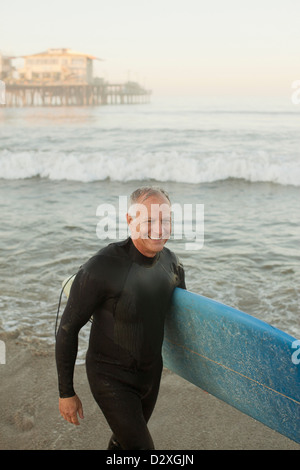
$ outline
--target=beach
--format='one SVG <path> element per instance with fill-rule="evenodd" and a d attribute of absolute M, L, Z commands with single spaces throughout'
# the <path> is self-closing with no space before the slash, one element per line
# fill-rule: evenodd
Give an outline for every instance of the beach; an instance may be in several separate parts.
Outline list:
<path fill-rule="evenodd" d="M 62 282 L 77 271 L 82 264 L 108 243 L 124 239 L 125 214 L 120 210 L 120 198 L 128 197 L 137 187 L 152 184 L 163 187 L 170 195 L 171 201 L 184 209 L 186 204 L 194 209 L 191 217 L 194 238 L 188 236 L 179 220 L 174 230 L 184 229 L 182 238 L 171 237 L 167 245 L 179 258 L 185 268 L 187 289 L 246 312 L 299 339 L 300 216 L 298 203 L 300 194 L 299 114 L 296 107 L 240 105 L 175 100 L 171 103 L 154 102 L 150 105 L 97 107 L 0 109 L 1 136 L 0 155 L 0 206 L 2 221 L 0 236 L 1 261 L 0 266 L 0 338 L 6 345 L 6 364 L 0 364 L 0 449 L 106 449 L 110 431 L 88 388 L 84 363 L 89 334 L 89 324 L 80 331 L 78 358 L 76 368 L 76 389 L 83 402 L 85 418 L 77 429 L 63 421 L 58 412 L 58 396 L 54 352 L 56 315 Z M 299 449 L 299 445 L 236 410 L 165 369 L 157 406 L 149 424 L 157 449 Z M 114 234 L 98 232 L 104 225 L 99 209 L 103 204 L 115 211 L 116 220 L 108 216 L 106 223 L 118 229 Z M 196 204 L 204 207 L 204 223 L 197 232 Z M 66 300 L 63 296 L 57 320 L 60 320 Z M 199 234 L 200 243 L 194 243 Z"/>
<path fill-rule="evenodd" d="M 84 417 L 79 427 L 66 423 L 59 414 L 56 369 L 53 348 L 47 348 L 43 350 L 28 346 L 2 331 L 0 337 L 6 344 L 6 364 L 0 364 L 0 413 L 1 417 L 0 450 L 105 450 L 111 434 L 110 430 L 89 389 L 84 365 L 75 366 L 75 388 L 83 403 Z M 300 450 L 300 445 L 272 430 L 177 376 L 164 368 L 158 402 L 149 423 L 149 427 L 157 450 Z"/>

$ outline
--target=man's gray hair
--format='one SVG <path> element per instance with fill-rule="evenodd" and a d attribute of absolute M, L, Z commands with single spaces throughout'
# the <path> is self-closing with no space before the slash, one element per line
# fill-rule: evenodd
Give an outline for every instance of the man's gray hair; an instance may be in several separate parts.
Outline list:
<path fill-rule="evenodd" d="M 130 198 L 130 205 L 136 204 L 137 202 L 141 203 L 151 196 L 163 196 L 169 201 L 170 205 L 171 203 L 168 193 L 163 189 L 159 187 L 153 186 L 147 186 L 136 189 L 131 195 Z"/>

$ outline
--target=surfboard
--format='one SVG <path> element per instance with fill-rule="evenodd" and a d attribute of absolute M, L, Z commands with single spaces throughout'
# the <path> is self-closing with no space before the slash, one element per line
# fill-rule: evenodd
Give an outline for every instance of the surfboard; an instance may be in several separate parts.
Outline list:
<path fill-rule="evenodd" d="M 164 366 L 185 379 L 237 409 L 300 444 L 300 342 L 282 331 L 250 315 L 203 296 L 181 289 L 176 287 L 172 299 L 172 306 L 166 318 L 163 352 Z"/>

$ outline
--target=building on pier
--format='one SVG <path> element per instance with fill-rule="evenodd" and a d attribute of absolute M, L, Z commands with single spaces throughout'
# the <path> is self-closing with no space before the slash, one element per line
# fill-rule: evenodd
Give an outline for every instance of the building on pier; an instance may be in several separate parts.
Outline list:
<path fill-rule="evenodd" d="M 35 81 L 47 83 L 52 82 L 67 82 L 87 84 L 93 84 L 93 61 L 102 59 L 86 54 L 70 50 L 70 49 L 63 48 L 61 49 L 48 49 L 47 51 L 30 55 L 23 56 L 24 62 L 24 68 L 19 70 L 20 79 L 26 81 Z"/>
<path fill-rule="evenodd" d="M 14 68 L 12 65 L 12 58 L 9 56 L 4 55 L 0 53 L 0 78 L 2 81 L 7 80 L 11 80 L 13 76 Z"/>

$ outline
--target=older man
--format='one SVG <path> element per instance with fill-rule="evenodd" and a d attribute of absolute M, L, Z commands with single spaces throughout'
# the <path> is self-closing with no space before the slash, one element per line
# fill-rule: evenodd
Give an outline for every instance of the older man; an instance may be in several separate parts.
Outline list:
<path fill-rule="evenodd" d="M 131 196 L 131 207 L 127 215 L 131 236 L 124 241 L 109 244 L 84 264 L 76 275 L 57 335 L 56 348 L 56 356 L 59 384 L 59 407 L 61 415 L 69 422 L 79 425 L 78 416 L 82 418 L 83 414 L 81 402 L 73 387 L 73 377 L 79 331 L 88 320 L 93 317 L 86 363 L 88 379 L 92 393 L 113 432 L 107 449 L 114 450 L 155 449 L 147 424 L 156 403 L 161 378 L 162 366 L 161 352 L 163 339 L 165 313 L 169 307 L 172 294 L 175 287 L 185 288 L 184 271 L 175 254 L 164 246 L 170 234 L 171 222 L 170 200 L 166 192 L 158 188 L 147 187 L 136 190 Z"/>

